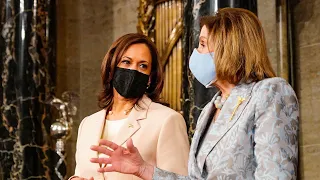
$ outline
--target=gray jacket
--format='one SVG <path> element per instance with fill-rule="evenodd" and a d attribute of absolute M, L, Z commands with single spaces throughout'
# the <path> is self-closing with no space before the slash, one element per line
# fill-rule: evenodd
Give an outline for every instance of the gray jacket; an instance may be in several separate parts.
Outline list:
<path fill-rule="evenodd" d="M 189 157 L 188 172 L 189 176 L 182 176 L 155 168 L 153 179 L 157 180 L 186 179 L 216 179 L 220 180 L 239 179 L 297 179 L 298 151 L 298 130 L 299 108 L 297 99 L 295 93 L 289 84 L 283 78 L 269 78 L 255 83 L 243 83 L 236 86 L 232 91 L 215 122 L 212 122 L 212 114 L 216 109 L 213 103 L 219 93 L 207 104 L 200 115 L 192 142 Z M 208 131 L 204 130 L 211 124 L 209 123 L 214 123 Z M 199 151 L 199 146 L 204 146 L 201 151 Z"/>

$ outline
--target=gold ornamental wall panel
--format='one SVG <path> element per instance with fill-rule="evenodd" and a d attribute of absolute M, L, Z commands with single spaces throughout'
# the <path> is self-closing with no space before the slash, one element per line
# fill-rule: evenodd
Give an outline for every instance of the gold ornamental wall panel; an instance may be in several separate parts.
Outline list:
<path fill-rule="evenodd" d="M 182 45 L 182 37 L 183 25 L 182 21 L 183 11 L 183 2 L 180 0 L 140 0 L 138 26 L 138 32 L 142 33 L 150 37 L 155 43 L 159 52 L 161 61 L 164 71 L 164 88 L 161 97 L 161 101 L 168 104 L 169 106 L 177 111 L 182 112 L 181 106 L 182 102 L 182 68 L 183 64 Z"/>

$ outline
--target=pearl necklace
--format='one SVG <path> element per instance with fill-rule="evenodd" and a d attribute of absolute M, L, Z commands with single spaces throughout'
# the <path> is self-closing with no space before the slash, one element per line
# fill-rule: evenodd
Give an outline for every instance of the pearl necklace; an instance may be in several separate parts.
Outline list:
<path fill-rule="evenodd" d="M 228 94 L 226 97 L 227 98 L 222 99 L 222 97 L 221 96 L 217 96 L 215 101 L 214 102 L 216 108 L 218 109 L 222 109 L 223 106 L 225 102 L 229 96 Z"/>

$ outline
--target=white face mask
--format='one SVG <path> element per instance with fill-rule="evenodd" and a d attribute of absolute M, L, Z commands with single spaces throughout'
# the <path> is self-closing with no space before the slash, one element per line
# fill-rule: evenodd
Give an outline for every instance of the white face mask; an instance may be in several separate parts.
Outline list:
<path fill-rule="evenodd" d="M 203 54 L 199 53 L 197 49 L 194 49 L 193 53 L 191 55 L 189 62 L 189 68 L 196 79 L 207 88 L 211 87 L 211 84 L 217 79 L 216 72 L 216 68 L 214 62 L 214 54 L 212 53 L 205 53 Z"/>

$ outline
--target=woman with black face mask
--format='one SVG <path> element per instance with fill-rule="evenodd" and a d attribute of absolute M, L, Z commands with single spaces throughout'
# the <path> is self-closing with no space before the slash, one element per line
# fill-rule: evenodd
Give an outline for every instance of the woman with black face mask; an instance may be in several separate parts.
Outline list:
<path fill-rule="evenodd" d="M 75 175 L 69 178 L 73 180 L 80 179 L 119 179 L 123 180 L 128 179 L 141 179 L 133 175 L 123 174 L 114 172 L 104 173 L 97 172 L 97 169 L 107 166 L 104 164 L 98 164 L 89 162 L 92 157 L 107 158 L 103 153 L 98 153 L 90 149 L 90 145 L 99 145 L 99 140 L 104 139 L 112 141 L 122 146 L 126 147 L 126 141 L 133 138 L 137 149 L 141 153 L 141 157 L 154 166 L 183 175 L 187 175 L 187 167 L 189 148 L 189 144 L 185 122 L 182 116 L 175 111 L 169 108 L 155 102 L 159 100 L 159 96 L 163 87 L 162 68 L 158 58 L 157 50 L 154 44 L 144 35 L 134 33 L 122 36 L 112 44 L 102 63 L 101 70 L 101 75 L 103 88 L 99 96 L 99 105 L 102 110 L 83 119 L 79 127 L 77 143 Z"/>

